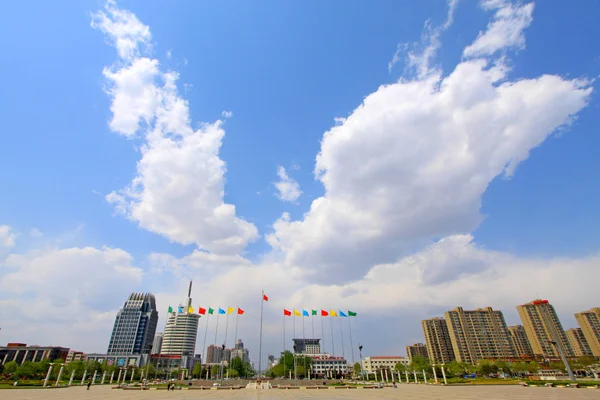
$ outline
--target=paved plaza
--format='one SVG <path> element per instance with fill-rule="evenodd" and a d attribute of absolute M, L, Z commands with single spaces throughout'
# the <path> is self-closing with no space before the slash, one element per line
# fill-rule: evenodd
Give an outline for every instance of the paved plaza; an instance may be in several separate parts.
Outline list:
<path fill-rule="evenodd" d="M 488 399 L 530 400 L 575 399 L 600 399 L 600 389 L 584 389 L 507 386 L 459 386 L 447 387 L 423 385 L 401 385 L 396 389 L 391 388 L 379 389 L 369 389 L 289 390 L 276 389 L 266 390 L 252 390 L 248 389 L 232 390 L 195 390 L 161 391 L 157 390 L 139 391 L 125 391 L 108 387 L 94 386 L 88 392 L 85 387 L 76 387 L 64 389 L 18 389 L 0 390 L 0 399 L 5 400 L 79 400 L 130 399 L 134 400 L 189 399 L 204 399 L 208 400 L 229 399 L 327 399 L 335 400 L 348 399 L 400 399 L 423 400 L 444 399 L 455 400 Z"/>

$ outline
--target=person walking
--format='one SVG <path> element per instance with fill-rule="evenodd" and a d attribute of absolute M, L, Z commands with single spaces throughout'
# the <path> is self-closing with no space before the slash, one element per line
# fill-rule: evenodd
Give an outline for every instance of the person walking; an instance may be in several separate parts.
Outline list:
<path fill-rule="evenodd" d="M 92 383 L 90 380 L 87 384 L 87 390 L 90 390 L 90 385 L 91 387 Z"/>

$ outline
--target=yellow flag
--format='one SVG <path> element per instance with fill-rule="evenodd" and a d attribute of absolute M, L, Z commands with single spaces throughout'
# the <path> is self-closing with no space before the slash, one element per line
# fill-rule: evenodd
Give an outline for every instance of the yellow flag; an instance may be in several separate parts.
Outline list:
<path fill-rule="evenodd" d="M 330 310 L 330 316 L 335 317 L 337 317 L 338 316 L 336 312 L 334 310 Z"/>
<path fill-rule="evenodd" d="M 234 308 L 229 307 L 228 310 L 228 314 L 229 314 L 233 313 L 234 309 Z"/>
<path fill-rule="evenodd" d="M 302 316 L 301 312 L 297 311 L 299 310 L 294 309 L 294 315 L 297 316 Z"/>
<path fill-rule="evenodd" d="M 188 313 L 191 314 L 195 313 L 194 312 L 194 308 L 190 306 L 188 309 Z"/>

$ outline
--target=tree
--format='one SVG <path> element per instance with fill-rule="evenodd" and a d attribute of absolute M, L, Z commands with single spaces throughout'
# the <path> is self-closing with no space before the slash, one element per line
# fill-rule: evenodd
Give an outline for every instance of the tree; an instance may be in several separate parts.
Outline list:
<path fill-rule="evenodd" d="M 353 370 L 355 375 L 358 376 L 360 376 L 362 370 L 361 366 L 359 362 L 356 362 L 353 366 Z"/>
<path fill-rule="evenodd" d="M 211 377 L 215 377 L 219 374 L 220 370 L 220 366 L 218 365 L 213 365 L 211 369 Z"/>
<path fill-rule="evenodd" d="M 403 363 L 399 362 L 395 364 L 394 371 L 404 373 L 406 370 L 407 372 L 407 366 Z"/>
<path fill-rule="evenodd" d="M 466 365 L 455 360 L 445 365 L 445 368 L 448 373 L 451 377 L 459 377 L 464 375 L 467 371 Z"/>
<path fill-rule="evenodd" d="M 498 366 L 494 363 L 487 360 L 480 360 L 477 367 L 477 372 L 482 375 L 487 376 L 491 374 L 494 374 L 498 372 Z"/>
<path fill-rule="evenodd" d="M 17 371 L 18 365 L 16 361 L 10 361 L 4 364 L 4 372 L 8 374 L 13 374 Z"/>
<path fill-rule="evenodd" d="M 15 373 L 18 377 L 22 379 L 33 378 L 35 374 L 35 370 L 34 367 L 30 361 L 24 361 L 17 369 Z"/>
<path fill-rule="evenodd" d="M 495 363 L 498 368 L 498 371 L 503 373 L 506 374 L 511 374 L 512 372 L 512 364 L 504 361 L 498 361 Z"/>
<path fill-rule="evenodd" d="M 198 362 L 199 363 L 196 363 L 193 369 L 192 374 L 195 378 L 201 378 L 203 369 L 202 364 Z"/>
<path fill-rule="evenodd" d="M 431 369 L 431 365 L 429 359 L 425 357 L 419 355 L 415 355 L 412 359 L 410 365 L 410 369 L 414 371 L 430 370 Z"/>

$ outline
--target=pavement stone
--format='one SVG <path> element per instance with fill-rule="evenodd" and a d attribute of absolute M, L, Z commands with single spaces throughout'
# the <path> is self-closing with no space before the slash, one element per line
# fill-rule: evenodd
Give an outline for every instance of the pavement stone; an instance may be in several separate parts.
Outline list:
<path fill-rule="evenodd" d="M 398 388 L 370 389 L 330 389 L 326 390 L 294 389 L 285 390 L 281 389 L 259 390 L 242 389 L 238 390 L 190 390 L 184 389 L 175 391 L 157 390 L 136 391 L 130 390 L 112 389 L 108 386 L 92 386 L 89 391 L 84 387 L 74 387 L 62 389 L 14 389 L 0 390 L 0 400 L 83 400 L 127 399 L 136 400 L 191 399 L 215 400 L 220 399 L 255 399 L 259 400 L 278 399 L 309 399 L 313 398 L 334 400 L 373 399 L 450 400 L 503 399 L 517 400 L 590 399 L 600 399 L 600 389 L 589 389 L 507 386 L 451 386 L 447 387 L 428 385 L 399 385 Z"/>

